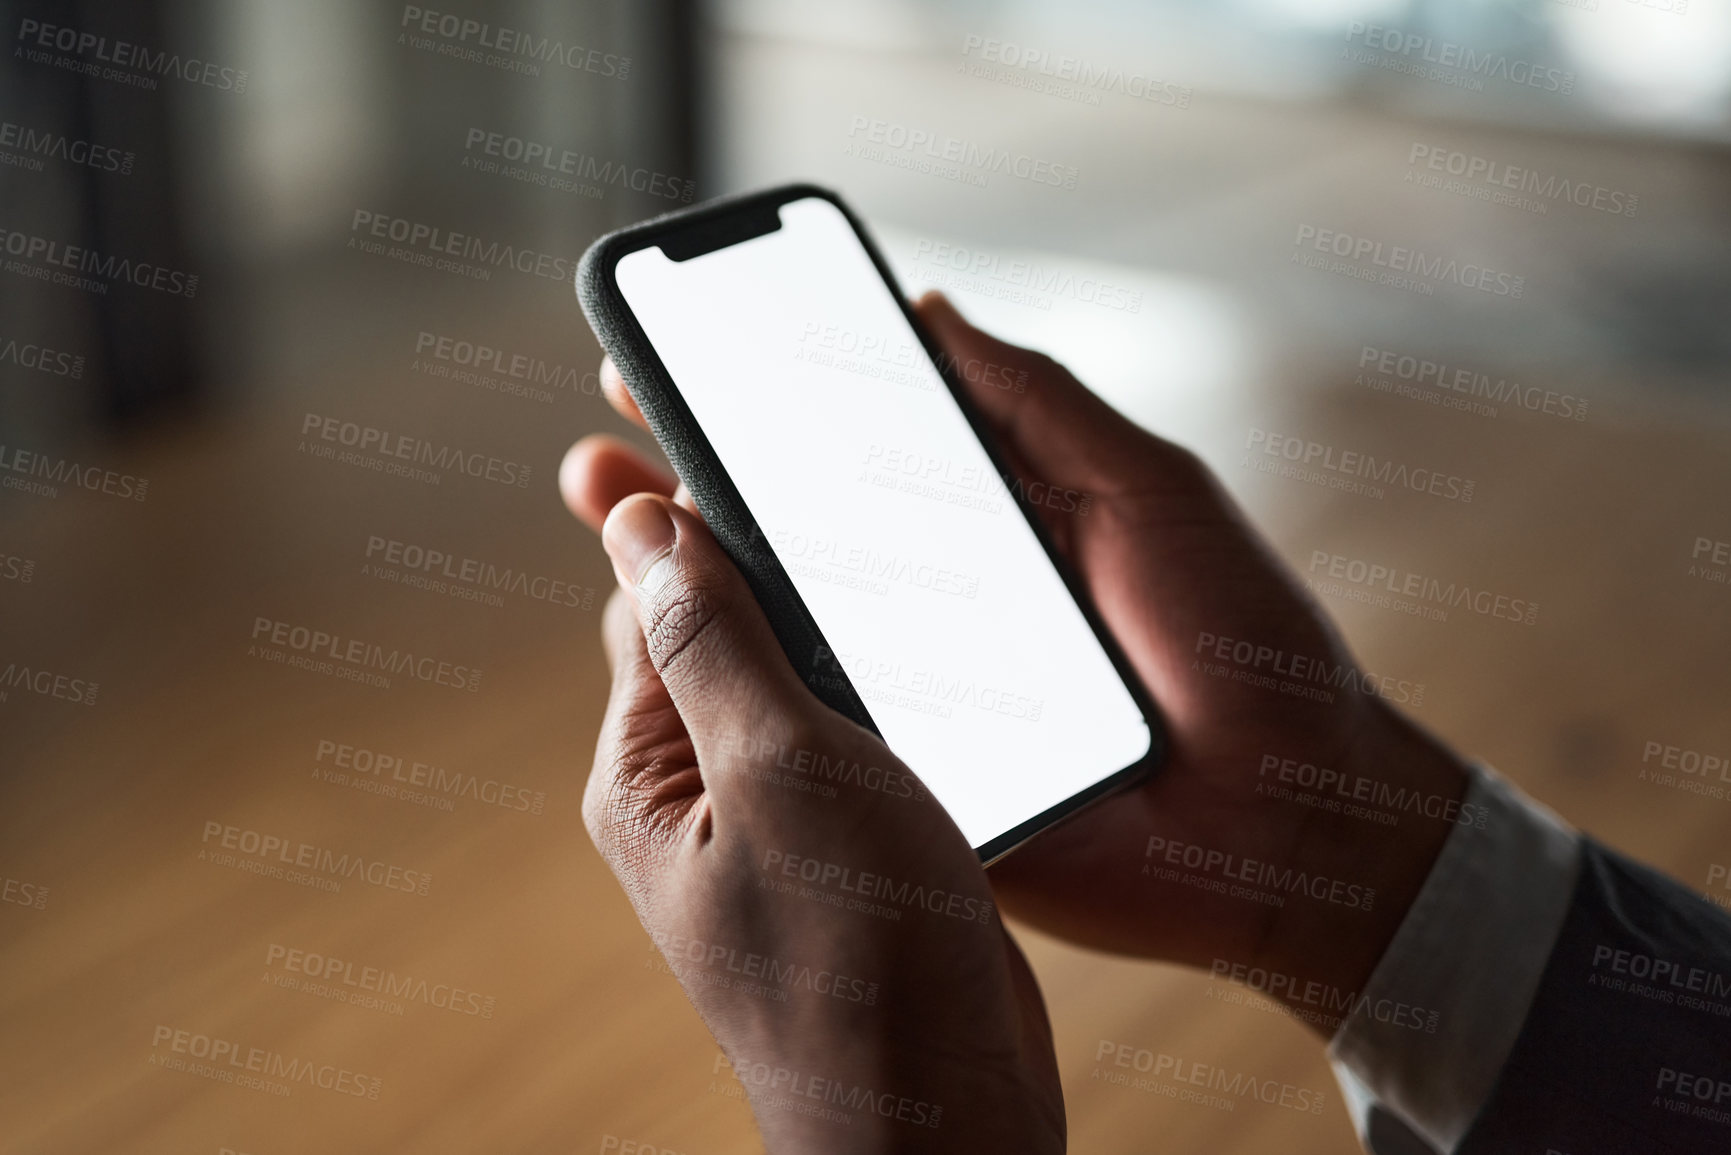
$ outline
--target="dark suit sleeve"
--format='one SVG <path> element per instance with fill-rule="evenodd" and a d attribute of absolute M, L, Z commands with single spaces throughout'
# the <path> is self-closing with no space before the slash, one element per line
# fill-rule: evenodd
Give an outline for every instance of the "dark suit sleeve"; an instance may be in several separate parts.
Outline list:
<path fill-rule="evenodd" d="M 1496 1085 L 1456 1150 L 1461 1155 L 1603 1155 L 1731 1152 L 1731 916 L 1667 877 L 1584 838 L 1581 865 L 1569 910 L 1533 1002 Z"/>

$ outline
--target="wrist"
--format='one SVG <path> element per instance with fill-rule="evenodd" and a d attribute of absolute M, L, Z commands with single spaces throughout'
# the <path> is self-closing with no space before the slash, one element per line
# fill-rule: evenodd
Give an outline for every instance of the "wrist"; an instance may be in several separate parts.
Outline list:
<path fill-rule="evenodd" d="M 1266 992 L 1300 1013 L 1299 1019 L 1327 1038 L 1367 983 L 1413 904 L 1456 825 L 1471 818 L 1460 809 L 1470 781 L 1468 767 L 1458 756 L 1400 715 L 1380 709 L 1344 761 L 1355 781 L 1383 802 L 1379 810 L 1399 815 L 1391 826 L 1369 819 L 1359 805 L 1311 812 L 1289 864 L 1308 875 L 1334 880 L 1338 890 L 1357 901 L 1287 902 L 1271 923 L 1258 953 L 1257 965 L 1283 977 Z"/>
<path fill-rule="evenodd" d="M 1025 1109 L 1040 1098 L 1018 1082 L 963 1068 L 913 1069 L 906 1063 L 887 1069 L 851 1069 L 828 1076 L 815 1076 L 794 1068 L 740 1059 L 734 1070 L 746 1088 L 766 1150 L 773 1155 L 819 1152 L 829 1155 L 862 1155 L 989 1150 L 1061 1153 L 1065 1149 L 1063 1119 L 1039 1119 Z"/>
<path fill-rule="evenodd" d="M 811 1152 L 839 1155 L 1004 1150 L 1062 1153 L 1065 1149 L 1065 1121 L 1047 1038 L 1044 1057 L 1030 1056 L 1006 1040 L 980 1050 L 954 1038 L 922 1033 L 917 1024 L 891 1024 L 882 1019 L 843 1018 L 808 1021 L 789 1031 L 786 1024 L 772 1034 L 753 1032 L 756 1049 L 728 1049 L 729 1061 L 750 1102 L 767 1151 L 777 1155 Z M 979 1024 L 986 1033 L 998 1034 L 1005 1024 Z"/>

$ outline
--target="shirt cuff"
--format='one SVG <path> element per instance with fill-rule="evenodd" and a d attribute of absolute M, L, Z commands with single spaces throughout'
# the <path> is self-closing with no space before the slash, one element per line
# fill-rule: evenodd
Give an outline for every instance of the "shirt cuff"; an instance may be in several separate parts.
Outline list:
<path fill-rule="evenodd" d="M 1390 1113 L 1442 1154 L 1453 1152 L 1495 1085 L 1524 1023 L 1571 901 L 1579 866 L 1579 834 L 1556 815 L 1487 768 L 1474 766 L 1461 812 L 1472 817 L 1452 830 L 1427 879 L 1353 1009 L 1332 1040 L 1328 1053 L 1362 1141 L 1369 1138 L 1374 1110 Z"/>

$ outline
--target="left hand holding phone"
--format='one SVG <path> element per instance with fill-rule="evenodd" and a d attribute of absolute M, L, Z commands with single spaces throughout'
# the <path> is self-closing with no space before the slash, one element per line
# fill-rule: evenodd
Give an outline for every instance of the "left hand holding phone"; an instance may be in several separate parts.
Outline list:
<path fill-rule="evenodd" d="M 823 706 L 796 676 L 743 578 L 673 481 L 614 440 L 590 437 L 567 458 L 560 485 L 573 512 L 600 532 L 622 586 L 607 605 L 602 633 L 614 680 L 583 805 L 586 826 L 669 965 L 712 1031 L 749 1099 L 769 1152 L 1063 1151 L 1065 1120 L 1049 1022 L 1033 974 L 1000 920 L 979 858 L 941 806 L 876 736 Z"/>

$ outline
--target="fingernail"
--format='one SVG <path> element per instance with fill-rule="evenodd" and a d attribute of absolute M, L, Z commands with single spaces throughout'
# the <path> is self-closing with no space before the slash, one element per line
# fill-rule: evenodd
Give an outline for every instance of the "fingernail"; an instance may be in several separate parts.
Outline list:
<path fill-rule="evenodd" d="M 644 587 L 652 569 L 669 555 L 677 536 L 676 528 L 663 502 L 647 497 L 639 497 L 628 501 L 609 516 L 603 527 L 603 545 L 623 577 L 633 585 Z"/>

